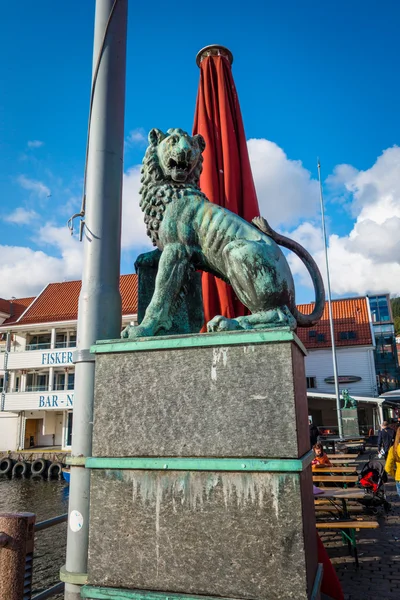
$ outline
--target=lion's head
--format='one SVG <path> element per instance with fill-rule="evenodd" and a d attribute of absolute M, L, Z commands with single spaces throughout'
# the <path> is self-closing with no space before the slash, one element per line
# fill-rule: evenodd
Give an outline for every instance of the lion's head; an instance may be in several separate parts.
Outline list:
<path fill-rule="evenodd" d="M 158 129 L 152 129 L 148 135 L 149 143 L 143 161 L 140 193 L 142 197 L 140 205 L 145 214 L 145 220 L 148 235 L 152 238 L 153 245 L 157 245 L 159 227 L 165 209 L 165 205 L 177 198 L 186 190 L 192 189 L 198 195 L 203 195 L 199 188 L 199 180 L 202 169 L 203 158 L 202 153 L 205 148 L 205 142 L 202 136 L 198 134 L 192 137 L 183 130 L 179 129 L 169 129 L 166 134 Z"/>
<path fill-rule="evenodd" d="M 190 183 L 194 183 L 198 186 L 198 181 L 201 173 L 203 160 L 202 153 L 205 148 L 205 141 L 201 135 L 191 136 L 181 129 L 169 129 L 166 134 L 158 129 L 152 129 L 148 135 L 149 144 L 143 164 L 144 166 L 153 164 L 153 166 L 158 165 L 160 171 L 157 175 L 156 179 L 168 180 L 179 184 Z"/>

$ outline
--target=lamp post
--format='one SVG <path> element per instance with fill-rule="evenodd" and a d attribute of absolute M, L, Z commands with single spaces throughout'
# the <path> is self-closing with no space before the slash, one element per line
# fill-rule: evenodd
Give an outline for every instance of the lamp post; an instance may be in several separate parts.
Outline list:
<path fill-rule="evenodd" d="M 85 220 L 80 223 L 84 239 L 84 251 L 82 284 L 78 309 L 77 349 L 74 355 L 75 371 L 75 380 L 69 511 L 66 564 L 61 570 L 60 577 L 65 583 L 65 600 L 80 600 L 80 585 L 86 582 L 88 546 L 90 473 L 85 467 L 85 458 L 92 454 L 92 437 L 94 384 L 94 358 L 90 353 L 90 347 L 97 340 L 119 337 L 121 329 L 121 300 L 119 288 L 124 127 L 126 56 L 127 0 L 96 0 L 93 60 L 92 90 L 90 108 L 87 160 L 85 171 L 84 199 L 80 216 Z"/>
<path fill-rule="evenodd" d="M 341 410 L 341 403 L 338 377 L 337 362 L 335 338 L 333 318 L 330 281 L 329 265 L 325 219 L 325 215 L 321 175 L 321 166 L 318 158 L 318 175 L 320 194 L 321 217 L 324 245 L 327 280 L 327 288 L 329 313 L 330 329 L 332 348 L 333 371 L 335 388 L 337 417 L 340 440 L 343 438 L 343 428 Z"/>

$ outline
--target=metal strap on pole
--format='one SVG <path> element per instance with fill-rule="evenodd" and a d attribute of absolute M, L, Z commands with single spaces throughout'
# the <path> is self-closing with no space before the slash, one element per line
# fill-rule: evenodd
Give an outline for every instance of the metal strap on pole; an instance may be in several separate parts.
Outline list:
<path fill-rule="evenodd" d="M 329 313 L 330 329 L 332 349 L 333 370 L 335 387 L 337 416 L 340 439 L 343 439 L 343 428 L 341 410 L 341 403 L 338 377 L 337 362 L 335 338 L 332 307 L 330 281 L 329 264 L 327 244 L 327 239 L 325 221 L 325 216 L 323 196 L 321 177 L 321 166 L 318 158 L 318 174 L 320 194 L 321 215 L 324 244 L 325 258 L 327 278 L 327 288 Z"/>

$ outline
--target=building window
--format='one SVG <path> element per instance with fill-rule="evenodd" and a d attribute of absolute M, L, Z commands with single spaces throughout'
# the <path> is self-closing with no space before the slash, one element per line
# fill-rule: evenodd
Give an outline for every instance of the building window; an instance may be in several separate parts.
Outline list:
<path fill-rule="evenodd" d="M 369 297 L 369 301 L 372 319 L 373 323 L 385 322 L 390 321 L 390 314 L 388 300 L 387 296 L 377 296 Z"/>
<path fill-rule="evenodd" d="M 325 334 L 321 333 L 320 332 L 317 336 L 317 342 L 324 342 L 325 340 Z"/>
<path fill-rule="evenodd" d="M 30 373 L 27 375 L 26 390 L 27 392 L 46 391 L 48 390 L 48 373 L 44 374 L 36 373 Z"/>
<path fill-rule="evenodd" d="M 340 340 L 347 340 L 356 339 L 356 332 L 354 331 L 343 331 L 339 333 Z"/>
<path fill-rule="evenodd" d="M 63 372 L 56 372 L 54 375 L 53 389 L 58 391 L 59 390 L 64 390 L 65 386 L 65 373 Z"/>
<path fill-rule="evenodd" d="M 306 383 L 307 389 L 314 389 L 317 387 L 316 384 L 316 377 L 306 377 Z"/>
<path fill-rule="evenodd" d="M 317 331 L 315 330 L 310 330 L 309 333 L 309 338 L 316 338 L 317 334 Z"/>
<path fill-rule="evenodd" d="M 67 420 L 66 435 L 65 446 L 68 447 L 72 445 L 72 433 L 73 417 L 73 413 L 68 411 Z"/>
<path fill-rule="evenodd" d="M 51 345 L 51 334 L 50 333 L 46 334 L 29 336 L 28 340 L 29 342 L 26 347 L 27 351 L 37 350 L 50 349 Z"/>
<path fill-rule="evenodd" d="M 74 390 L 74 377 L 75 377 L 74 373 L 69 373 L 68 376 L 68 390 Z"/>
<path fill-rule="evenodd" d="M 60 348 L 75 347 L 76 345 L 76 334 L 75 330 L 70 332 L 60 332 L 56 334 L 56 338 L 55 345 L 56 348 Z"/>

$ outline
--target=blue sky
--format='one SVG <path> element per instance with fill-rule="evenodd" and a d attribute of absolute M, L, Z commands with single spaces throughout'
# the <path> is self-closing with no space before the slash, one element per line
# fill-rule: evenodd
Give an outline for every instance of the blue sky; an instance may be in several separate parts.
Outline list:
<path fill-rule="evenodd" d="M 125 173 L 122 272 L 131 272 L 136 254 L 145 248 L 146 238 L 141 216 L 137 208 L 138 168 L 145 150 L 144 135 L 154 126 L 166 129 L 173 127 L 192 128 L 199 73 L 194 59 L 199 48 L 217 41 L 229 47 L 234 55 L 233 73 L 239 96 L 262 213 L 279 229 L 301 241 L 323 265 L 316 177 L 316 156 L 321 156 L 326 198 L 333 293 L 338 296 L 384 291 L 400 294 L 399 238 L 400 212 L 400 149 L 398 53 L 399 2 L 325 0 L 322 4 L 309 0 L 265 1 L 195 4 L 191 8 L 175 2 L 130 2 L 129 6 L 127 64 Z M 0 296 L 35 294 L 50 280 L 57 281 L 80 277 L 81 248 L 78 242 L 68 236 L 64 222 L 80 205 L 85 151 L 92 59 L 94 0 L 60 0 L 56 2 L 22 0 L 2 5 L 0 45 L 2 84 L 0 88 Z M 314 297 L 302 267 L 294 258 L 289 259 L 296 278 L 298 301 L 311 301 Z"/>

